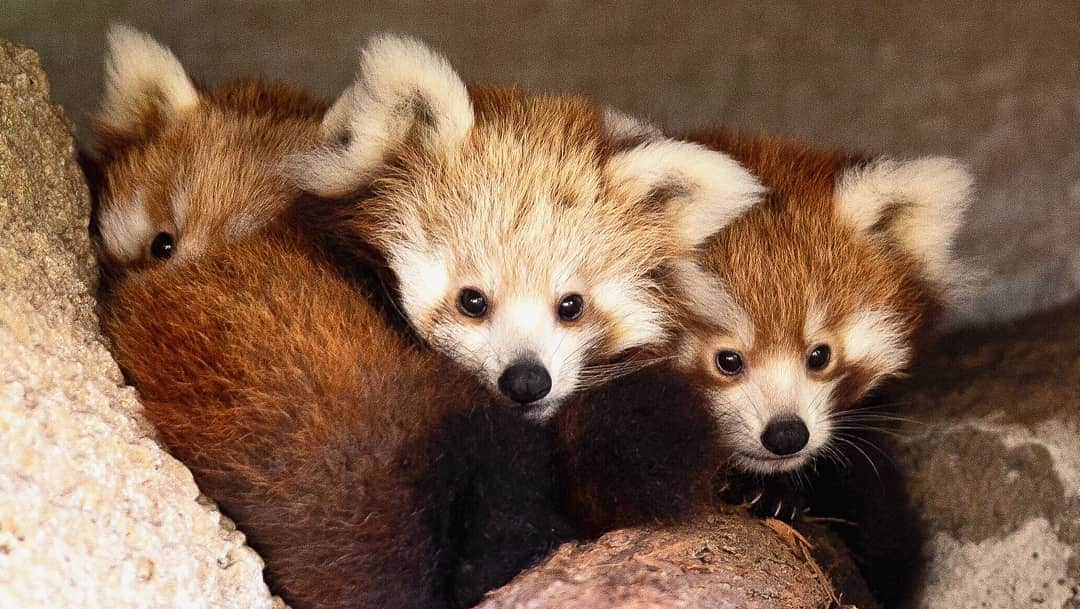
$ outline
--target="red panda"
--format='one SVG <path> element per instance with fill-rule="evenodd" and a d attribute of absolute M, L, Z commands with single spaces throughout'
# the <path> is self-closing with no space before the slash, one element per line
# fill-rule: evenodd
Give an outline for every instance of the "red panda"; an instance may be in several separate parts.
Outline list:
<path fill-rule="evenodd" d="M 195 86 L 171 52 L 146 35 L 121 25 L 110 29 L 103 105 L 94 124 L 96 140 L 89 167 L 97 201 L 93 221 L 102 269 L 108 274 L 121 274 L 165 263 L 176 265 L 195 258 L 221 244 L 255 232 L 284 210 L 300 193 L 282 174 L 280 166 L 286 156 L 315 146 L 319 123 L 329 104 L 279 83 L 236 81 L 211 90 Z"/>
<path fill-rule="evenodd" d="M 692 253 L 704 240 L 758 201 L 761 189 L 759 182 L 730 157 L 695 144 L 665 138 L 653 127 L 577 96 L 547 96 L 513 88 L 467 87 L 444 59 L 415 41 L 381 37 L 364 52 L 358 80 L 329 111 L 322 125 L 323 148 L 295 158 L 292 175 L 307 189 L 324 196 L 342 198 L 335 230 L 374 247 L 396 279 L 397 301 L 414 328 L 426 342 L 472 370 L 489 388 L 536 419 L 547 420 L 566 396 L 608 378 L 612 361 L 624 354 L 667 341 L 671 324 L 662 280 L 669 262 Z"/>
<path fill-rule="evenodd" d="M 706 242 L 695 259 L 675 264 L 674 283 L 685 310 L 675 360 L 670 369 L 641 372 L 640 377 L 584 394 L 566 409 L 559 422 L 564 468 L 571 499 L 582 519 L 593 531 L 654 518 L 676 517 L 710 502 L 730 481 L 742 474 L 770 481 L 747 497 L 759 514 L 795 519 L 800 505 L 791 480 L 817 459 L 830 459 L 862 420 L 854 406 L 883 381 L 901 374 L 911 360 L 918 336 L 943 305 L 960 293 L 967 276 L 951 249 L 971 194 L 972 178 L 955 160 L 933 157 L 901 161 L 820 150 L 793 141 L 713 131 L 689 139 L 731 155 L 758 176 L 769 191 L 764 200 Z"/>
<path fill-rule="evenodd" d="M 106 96 L 99 120 L 95 194 L 98 252 L 110 278 L 102 297 L 102 327 L 127 378 L 138 390 L 147 415 L 168 449 L 191 469 L 202 491 L 218 502 L 264 557 L 269 587 L 297 609 L 375 607 L 461 607 L 473 605 L 486 590 L 501 584 L 572 532 L 555 507 L 549 438 L 513 411 L 492 402 L 483 386 L 455 363 L 399 334 L 378 309 L 381 291 L 344 278 L 322 254 L 317 237 L 298 230 L 291 211 L 299 192 L 272 172 L 284 154 L 311 146 L 323 105 L 283 86 L 249 82 L 208 91 L 195 87 L 172 54 L 145 35 L 121 26 L 110 31 Z"/>
<path fill-rule="evenodd" d="M 373 195 L 346 205 L 345 227 L 382 248 L 408 313 L 470 313 L 477 300 L 458 296 L 449 271 L 479 273 L 466 265 L 472 244 L 448 241 L 456 223 L 485 216 L 493 202 L 510 197 L 513 213 L 459 226 L 487 235 L 483 247 L 523 234 L 554 239 L 546 265 L 521 268 L 522 294 L 536 278 L 528 273 L 544 271 L 553 292 L 595 295 L 578 314 L 559 296 L 562 338 L 575 348 L 558 357 L 580 362 L 583 350 L 611 353 L 662 338 L 667 318 L 658 280 L 652 274 L 751 204 L 758 183 L 726 156 L 660 138 L 650 128 L 579 99 L 529 96 L 516 91 L 475 92 L 470 96 L 437 56 L 413 41 L 378 38 L 365 52 L 364 79 L 332 108 L 319 130 L 322 149 L 302 154 L 323 106 L 277 85 L 242 84 L 241 94 L 195 88 L 172 53 L 143 35 L 121 27 L 111 32 L 107 92 L 99 124 L 96 230 L 103 265 L 117 270 L 102 303 L 102 327 L 167 447 L 191 468 L 200 486 L 241 528 L 265 558 L 270 587 L 296 607 L 466 607 L 572 532 L 557 509 L 548 430 L 525 421 L 519 408 L 497 401 L 454 357 L 469 343 L 430 352 L 396 331 L 380 311 L 381 293 L 330 261 L 321 239 L 326 235 L 308 231 L 312 210 L 331 203 L 301 198 L 295 188 L 278 180 L 283 155 L 308 189 L 325 178 L 322 195 L 365 189 Z M 491 311 L 506 309 L 506 332 L 519 332 L 536 302 L 492 299 Z M 519 377 L 499 388 L 513 397 L 536 389 Z M 531 243 L 517 239 L 509 243 L 526 262 Z M 513 282 L 513 269 L 502 265 L 494 273 L 500 281 Z M 604 260 L 588 260 L 587 249 L 603 246 Z M 445 106 L 465 102 L 469 121 Z M 367 155 L 379 160 L 377 168 L 357 163 Z M 358 98 L 373 112 L 351 112 Z"/>

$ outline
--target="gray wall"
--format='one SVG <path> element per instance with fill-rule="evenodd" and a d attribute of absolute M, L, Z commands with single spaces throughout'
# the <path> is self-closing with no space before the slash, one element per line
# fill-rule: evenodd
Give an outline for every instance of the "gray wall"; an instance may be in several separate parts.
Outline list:
<path fill-rule="evenodd" d="M 561 2 L 454 3 L 386 2 L 191 2 L 97 3 L 0 0 L 0 35 L 37 48 L 52 79 L 53 94 L 81 129 L 99 94 L 104 27 L 114 18 L 145 29 L 173 48 L 192 74 L 210 82 L 239 75 L 279 78 L 332 97 L 351 80 L 357 46 L 372 32 L 388 30 L 415 34 L 443 50 L 469 81 L 513 81 L 544 90 L 579 90 L 675 129 L 716 124 L 801 136 L 817 142 L 906 155 L 933 153 L 957 155 L 973 165 L 981 193 L 962 236 L 961 251 L 990 272 L 984 290 L 961 310 L 962 321 L 1009 317 L 1067 299 L 1080 291 L 1080 7 L 1080 2 L 989 2 L 947 6 L 939 2 L 872 3 L 835 1 L 724 6 L 714 3 L 627 2 L 579 5 Z"/>

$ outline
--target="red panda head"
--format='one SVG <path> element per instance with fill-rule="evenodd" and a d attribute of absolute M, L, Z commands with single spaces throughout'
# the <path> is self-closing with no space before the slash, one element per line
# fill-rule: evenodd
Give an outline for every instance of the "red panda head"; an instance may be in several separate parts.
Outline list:
<path fill-rule="evenodd" d="M 208 92 L 195 87 L 174 54 L 148 36 L 125 26 L 115 25 L 109 30 L 103 103 L 95 119 L 96 144 L 91 174 L 96 196 L 94 229 L 101 262 L 107 272 L 119 273 L 159 264 L 176 264 L 199 255 L 217 243 L 247 234 L 262 226 L 300 192 L 284 177 L 279 163 L 286 154 L 313 147 L 325 104 L 279 84 L 250 82 L 229 84 Z"/>
<path fill-rule="evenodd" d="M 401 307 L 419 333 L 431 344 L 475 371 L 489 385 L 514 402 L 530 405 L 530 415 L 548 417 L 561 399 L 600 375 L 595 367 L 630 349 L 658 343 L 667 337 L 668 316 L 658 275 L 668 261 L 690 254 L 701 242 L 757 201 L 761 189 L 755 178 L 727 156 L 690 143 L 666 139 L 651 127 L 580 97 L 535 95 L 515 89 L 468 88 L 443 58 L 416 41 L 394 37 L 376 38 L 363 53 L 359 79 L 330 110 L 323 124 L 324 148 L 296 158 L 293 171 L 299 183 L 320 195 L 348 198 L 349 229 L 380 251 L 397 280 Z"/>
<path fill-rule="evenodd" d="M 688 323 L 681 347 L 682 361 L 706 387 L 737 467 L 751 472 L 766 473 L 794 470 L 840 441 L 853 419 L 844 420 L 846 411 L 883 379 L 902 373 L 912 356 L 913 334 L 935 307 L 956 292 L 964 276 L 950 248 L 971 193 L 972 177 L 958 162 L 943 158 L 925 158 L 904 162 L 881 159 L 859 161 L 838 153 L 826 153 L 775 140 L 732 140 L 722 136 L 709 141 L 744 162 L 771 190 L 764 203 L 731 224 L 706 245 L 696 263 L 681 263 L 678 276 L 694 319 Z"/>

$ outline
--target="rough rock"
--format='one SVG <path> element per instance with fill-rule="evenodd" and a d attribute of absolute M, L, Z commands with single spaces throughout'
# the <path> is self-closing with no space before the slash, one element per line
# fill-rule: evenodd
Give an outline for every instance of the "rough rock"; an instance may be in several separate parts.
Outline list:
<path fill-rule="evenodd" d="M 962 607 L 1077 609 L 1080 605 L 1080 304 L 1080 299 L 1047 313 L 1012 323 L 964 330 L 943 338 L 933 353 L 926 353 L 899 400 L 905 418 L 889 451 L 906 476 L 905 494 L 918 519 L 917 526 L 901 532 L 921 542 L 922 565 L 918 585 L 906 604 L 913 609 L 950 609 Z"/>
<path fill-rule="evenodd" d="M 261 577 L 261 559 L 243 543 L 243 537 L 198 491 L 188 470 L 157 446 L 131 389 L 123 386 L 121 375 L 98 334 L 93 299 L 95 268 L 87 236 L 88 194 L 75 160 L 70 129 L 60 109 L 49 102 L 49 85 L 33 51 L 0 40 L 0 608 L 235 608 L 256 609 L 282 606 L 269 593 Z"/>
<path fill-rule="evenodd" d="M 526 572 L 505 587 L 489 594 L 478 609 L 545 609 L 549 608 L 632 609 L 673 608 L 700 609 L 824 609 L 836 606 L 838 600 L 865 609 L 877 608 L 846 552 L 824 528 L 810 523 L 799 526 L 814 546 L 811 553 L 806 552 L 798 534 L 777 521 L 766 522 L 731 508 L 679 526 L 634 528 L 610 532 L 594 542 L 563 545 L 544 562 Z"/>

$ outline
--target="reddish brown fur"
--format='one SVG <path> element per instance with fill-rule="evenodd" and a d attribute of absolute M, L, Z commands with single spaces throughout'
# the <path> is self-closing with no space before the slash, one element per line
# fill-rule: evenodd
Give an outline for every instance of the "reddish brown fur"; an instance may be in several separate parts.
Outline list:
<path fill-rule="evenodd" d="M 102 304 L 102 323 L 120 365 L 140 393 L 147 414 L 171 452 L 191 469 L 201 489 L 221 506 L 263 556 L 271 589 L 299 609 L 443 607 L 470 604 L 567 534 L 550 501 L 546 436 L 513 414 L 495 408 L 472 375 L 396 333 L 376 307 L 383 300 L 362 282 L 342 278 L 311 235 L 300 235 L 295 190 L 273 175 L 275 159 L 307 142 L 322 106 L 280 87 L 250 84 L 221 88 L 171 124 L 134 128 L 140 139 L 111 132 L 102 133 L 102 148 L 104 205 L 113 204 L 118 193 L 139 190 L 156 195 L 142 200 L 150 209 L 165 213 L 177 179 L 199 186 L 190 193 L 185 227 L 196 227 L 206 241 L 196 254 L 152 263 L 108 260 L 109 232 L 99 235 L 104 262 L 120 265 Z M 258 219 L 243 236 L 228 230 L 237 217 Z"/>
<path fill-rule="evenodd" d="M 157 263 L 147 252 L 154 233 L 162 231 L 176 234 L 177 260 L 192 257 L 262 226 L 298 197 L 299 191 L 283 177 L 279 166 L 285 156 L 314 146 L 320 120 L 328 104 L 279 83 L 238 81 L 200 92 L 198 106 L 166 120 L 149 104 L 141 122 L 121 129 L 98 122 L 94 154 L 99 168 L 93 172 L 96 200 L 95 218 L 100 222 L 111 211 L 127 215 L 138 191 L 142 193 L 142 204 L 154 229 L 134 256 L 119 252 L 114 243 L 98 249 L 104 269 L 112 274 Z M 184 200 L 183 218 L 177 216 L 169 200 L 179 194 Z"/>
<path fill-rule="evenodd" d="M 733 156 L 762 180 L 770 190 L 765 203 L 751 210 L 708 241 L 699 260 L 704 269 L 717 278 L 755 323 L 754 349 L 744 354 L 750 362 L 767 355 L 759 349 L 784 348 L 798 352 L 805 348 L 803 330 L 807 313 L 814 307 L 825 313 L 825 326 L 835 328 L 846 316 L 859 310 L 884 309 L 896 312 L 903 325 L 910 330 L 922 327 L 926 318 L 940 307 L 939 296 L 924 279 L 918 264 L 909 254 L 891 245 L 885 235 L 867 236 L 840 221 L 834 213 L 834 188 L 843 171 L 866 162 L 866 158 L 839 151 L 820 150 L 799 142 L 769 137 L 749 137 L 722 130 L 693 134 L 690 139 Z M 710 358 L 698 359 L 713 382 L 726 383 L 732 380 L 716 373 Z M 826 372 L 833 374 L 843 371 L 844 363 L 840 360 Z M 717 329 L 704 327 L 690 332 L 715 333 Z M 861 397 L 861 391 L 849 391 L 850 398 Z"/>
<path fill-rule="evenodd" d="M 419 514 L 424 514 L 423 479 L 439 456 L 440 445 L 425 442 L 425 435 L 455 410 L 483 403 L 482 392 L 471 378 L 432 353 L 412 348 L 387 327 L 366 299 L 311 255 L 309 248 L 290 235 L 257 235 L 179 269 L 157 268 L 119 286 L 110 299 L 102 324 L 113 341 L 117 359 L 139 389 L 147 414 L 172 452 L 193 470 L 202 490 L 219 501 L 265 558 L 272 588 L 298 607 L 376 607 L 401 605 L 399 583 L 406 580 L 420 607 L 425 587 L 431 596 L 442 582 L 430 581 L 432 558 L 436 553 Z"/>
<path fill-rule="evenodd" d="M 869 235 L 845 224 L 835 212 L 834 188 L 845 170 L 865 163 L 868 159 L 838 151 L 826 151 L 788 140 L 739 136 L 727 131 L 712 131 L 694 135 L 690 139 L 731 155 L 762 180 L 771 191 L 764 204 L 754 207 L 704 244 L 698 261 L 710 282 L 723 288 L 753 323 L 752 347 L 741 355 L 752 364 L 778 355 L 800 358 L 807 348 L 804 330 L 808 314 L 814 308 L 824 312 L 823 326 L 833 332 L 849 314 L 866 310 L 892 311 L 905 331 L 914 334 L 940 306 L 940 296 L 925 278 L 925 269 L 888 237 L 889 215 Z M 731 348 L 734 319 L 708 319 L 685 310 L 683 321 L 684 361 L 668 369 L 646 370 L 568 402 L 557 420 L 570 511 L 593 533 L 644 522 L 678 519 L 708 506 L 730 481 L 732 450 L 728 437 L 749 427 L 726 410 L 733 407 L 713 392 L 730 388 L 737 396 L 740 378 L 721 375 L 713 361 L 717 348 Z M 848 409 L 862 399 L 878 372 L 856 362 L 845 362 L 840 348 L 835 349 L 839 358 L 816 376 L 821 381 L 840 379 L 832 394 L 834 409 Z M 783 515 L 794 514 L 792 503 L 786 503 Z M 773 517 L 773 503 L 767 504 L 768 515 Z"/>

